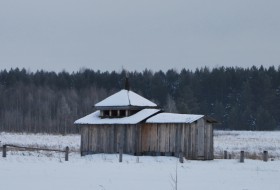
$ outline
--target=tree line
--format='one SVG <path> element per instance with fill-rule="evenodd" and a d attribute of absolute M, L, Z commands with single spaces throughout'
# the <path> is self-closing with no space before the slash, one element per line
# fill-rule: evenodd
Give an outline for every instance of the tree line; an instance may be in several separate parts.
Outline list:
<path fill-rule="evenodd" d="M 206 67 L 192 71 L 184 69 L 180 71 L 173 70 L 153 72 L 147 69 L 141 72 L 128 72 L 124 70 L 120 72 L 104 72 L 84 69 L 77 72 L 69 73 L 64 71 L 59 73 L 43 71 L 29 72 L 23 69 L 0 70 L 0 130 L 12 132 L 33 132 L 60 133 L 65 134 L 78 132 L 77 128 L 72 125 L 75 120 L 94 111 L 94 104 L 123 88 L 126 75 L 129 75 L 131 89 L 136 92 L 156 103 L 166 111 L 179 113 L 202 114 L 211 116 L 219 121 L 218 128 L 236 130 L 274 130 L 279 129 L 280 123 L 280 67 L 276 69 L 272 67 L 267 68 L 254 66 L 250 68 L 222 67 L 211 69 Z"/>

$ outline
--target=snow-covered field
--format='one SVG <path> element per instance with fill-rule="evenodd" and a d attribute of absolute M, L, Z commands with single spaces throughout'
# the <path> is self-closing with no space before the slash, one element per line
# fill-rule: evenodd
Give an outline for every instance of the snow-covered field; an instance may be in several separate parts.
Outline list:
<path fill-rule="evenodd" d="M 60 135 L 40 134 L 35 134 L 15 133 L 6 133 L 2 132 L 1 134 L 0 132 L 0 143 L 3 144 L 9 144 L 26 146 L 37 147 L 47 147 L 57 149 L 63 149 L 67 146 L 73 151 L 79 151 L 80 145 L 80 135 Z"/>
<path fill-rule="evenodd" d="M 223 151 L 226 150 L 230 153 L 237 158 L 241 150 L 245 151 L 248 157 L 252 158 L 256 158 L 261 157 L 262 152 L 265 150 L 269 152 L 270 158 L 276 158 L 280 159 L 280 131 L 269 132 L 257 131 L 214 131 L 214 145 L 215 157 L 218 158 L 222 157 Z M 37 147 L 46 147 L 59 149 L 63 149 L 67 146 L 69 146 L 72 152 L 79 152 L 80 144 L 80 135 L 59 135 L 37 134 L 28 134 L 6 133 L 0 133 L 0 144 L 12 144 Z"/>
<path fill-rule="evenodd" d="M 270 158 L 280 159 L 280 131 L 275 131 L 271 132 L 265 131 L 214 131 L 214 147 L 215 155 L 217 158 L 221 156 L 224 150 L 225 150 L 232 154 L 235 158 L 239 156 L 241 150 L 245 151 L 247 157 L 253 159 L 257 158 L 261 158 L 264 150 L 268 151 Z"/>
<path fill-rule="evenodd" d="M 7 158 L 0 157 L 0 189 L 11 190 L 24 189 L 33 190 L 38 189 L 42 190 L 57 189 L 75 190 L 79 189 L 86 190 L 124 190 L 128 189 L 139 190 L 159 189 L 164 190 L 169 190 L 174 189 L 174 181 L 177 165 L 178 183 L 178 189 L 194 189 L 198 190 L 213 189 L 218 190 L 222 189 L 237 190 L 256 190 L 261 189 L 280 190 L 280 162 L 279 158 L 280 146 L 280 132 L 251 132 L 229 131 L 215 131 L 215 154 L 218 158 L 224 150 L 238 154 L 240 150 L 245 150 L 251 155 L 256 154 L 264 150 L 268 150 L 271 157 L 275 158 L 275 161 L 264 162 L 257 160 L 246 159 L 244 163 L 239 163 L 237 159 L 226 160 L 216 159 L 212 161 L 193 161 L 185 160 L 184 164 L 178 163 L 178 158 L 172 157 L 160 157 L 140 156 L 138 164 L 136 156 L 124 155 L 122 164 L 118 162 L 118 155 L 114 154 L 100 154 L 82 157 L 79 156 L 80 139 L 79 135 L 68 135 L 64 136 L 56 135 L 41 135 L 0 133 L 0 138 L 1 144 L 13 144 L 29 146 L 47 147 L 63 149 L 68 145 L 72 151 L 67 162 L 64 161 L 64 155 L 60 153 L 28 152 L 18 151 L 7 151 Z"/>
<path fill-rule="evenodd" d="M 0 158 L 0 189 L 7 190 L 39 190 L 62 190 L 60 189 L 71 190 L 145 190 L 156 189 L 165 190 L 172 190 L 175 183 L 172 179 L 176 177 L 176 167 L 177 159 L 173 157 L 139 157 L 140 162 L 138 164 L 135 156 L 124 155 L 122 164 L 118 162 L 118 156 L 102 154 L 83 157 L 82 158 L 75 154 L 70 156 L 70 161 L 66 163 L 63 159 L 46 157 L 26 156 L 10 155 L 6 158 Z M 236 160 L 215 160 L 213 161 L 185 161 L 183 164 L 177 163 L 178 189 L 190 189 L 201 190 L 210 189 L 221 190 L 225 189 L 232 190 L 261 190 L 265 189 L 272 190 L 280 190 L 280 161 L 263 162 L 259 160 L 245 160 L 245 163 L 240 163 Z"/>

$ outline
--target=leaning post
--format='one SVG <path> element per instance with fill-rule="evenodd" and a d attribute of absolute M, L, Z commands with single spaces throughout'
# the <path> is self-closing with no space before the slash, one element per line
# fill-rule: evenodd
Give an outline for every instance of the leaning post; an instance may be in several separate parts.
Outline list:
<path fill-rule="evenodd" d="M 65 161 L 68 161 L 69 159 L 69 147 L 67 146 L 65 150 Z"/>

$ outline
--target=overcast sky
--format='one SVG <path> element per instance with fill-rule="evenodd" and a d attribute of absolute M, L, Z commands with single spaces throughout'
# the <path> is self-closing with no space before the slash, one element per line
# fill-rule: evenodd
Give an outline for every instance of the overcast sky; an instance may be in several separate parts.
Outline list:
<path fill-rule="evenodd" d="M 34 71 L 41 69 L 51 71 L 77 71 L 82 68 L 87 68 L 104 71 L 119 71 L 123 68 L 132 71 L 141 71 L 147 68 L 155 71 L 160 70 L 176 69 L 180 72 L 181 68 L 192 69 L 199 67 L 234 66 L 249 67 L 253 65 L 276 66 L 280 65 L 280 0 L 182 0 L 178 1 L 174 0 L 81 0 L 0 0 L 0 69 L 8 69 L 17 67 L 24 68 Z"/>

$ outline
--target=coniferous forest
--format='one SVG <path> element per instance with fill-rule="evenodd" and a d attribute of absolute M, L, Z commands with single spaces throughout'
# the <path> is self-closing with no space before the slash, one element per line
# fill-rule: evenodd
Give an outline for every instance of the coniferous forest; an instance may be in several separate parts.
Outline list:
<path fill-rule="evenodd" d="M 45 71 L 29 72 L 24 69 L 12 69 L 8 71 L 4 70 L 0 71 L 0 131 L 15 132 L 21 132 L 71 133 L 75 133 L 79 130 L 72 124 L 75 120 L 94 111 L 93 105 L 124 87 L 125 76 L 128 75 L 132 90 L 156 103 L 166 111 L 181 113 L 203 114 L 211 116 L 221 123 L 215 127 L 222 129 L 239 130 L 279 130 L 280 122 L 280 67 L 258 68 L 254 67 L 248 68 L 218 67 L 213 69 L 203 68 L 192 71 L 184 69 L 180 71 L 170 70 L 166 72 L 145 70 L 141 72 L 128 72 L 124 70 L 120 72 L 104 72 L 85 69 L 73 73 L 63 72 L 58 73 Z"/>

